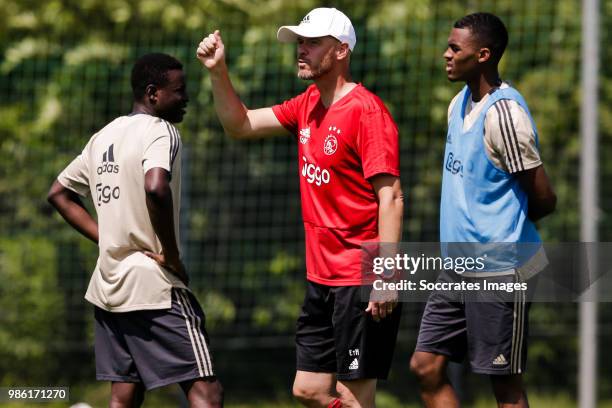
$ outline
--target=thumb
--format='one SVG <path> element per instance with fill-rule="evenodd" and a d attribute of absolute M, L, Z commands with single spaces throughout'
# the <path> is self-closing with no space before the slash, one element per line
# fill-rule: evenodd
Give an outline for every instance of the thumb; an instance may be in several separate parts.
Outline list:
<path fill-rule="evenodd" d="M 368 306 L 365 311 L 366 312 L 370 312 L 372 310 L 372 306 L 373 304 L 374 303 L 370 302 L 369 301 Z"/>
<path fill-rule="evenodd" d="M 220 30 L 216 29 L 218 30 L 213 31 L 215 32 L 213 33 L 216 39 L 220 44 L 218 45 L 223 45 L 222 36 L 221 38 Z"/>

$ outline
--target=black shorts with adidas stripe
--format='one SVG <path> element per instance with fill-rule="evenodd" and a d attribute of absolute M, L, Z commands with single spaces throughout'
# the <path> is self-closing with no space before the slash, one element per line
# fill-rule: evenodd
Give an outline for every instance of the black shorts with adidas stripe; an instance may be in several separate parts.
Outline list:
<path fill-rule="evenodd" d="M 396 307 L 392 314 L 379 322 L 375 322 L 369 313 L 365 312 L 367 302 L 362 301 L 362 288 L 358 286 L 328 286 L 308 281 L 303 305 L 297 321 L 296 340 L 297 370 L 302 371 L 324 373 L 335 373 L 338 380 L 375 379 L 387 379 L 395 347 L 401 313 L 401 303 Z"/>
<path fill-rule="evenodd" d="M 211 378 L 215 376 L 209 349 L 209 342 L 205 327 L 205 317 L 197 300 L 188 290 L 173 288 L 171 308 L 159 310 L 145 310 L 120 313 L 114 313 L 95 307 L 95 341 L 96 379 L 101 380 L 119 382 L 141 382 L 148 389 L 200 378 Z"/>
<path fill-rule="evenodd" d="M 427 352 L 447 356 L 451 361 L 462 362 L 467 355 L 472 371 L 479 374 L 500 375 L 520 374 L 525 372 L 527 353 L 528 319 L 530 304 L 527 300 L 535 288 L 536 278 L 531 278 L 527 283 L 528 290 L 498 293 L 468 292 L 432 292 L 427 302 L 422 318 L 416 347 L 416 351 Z M 476 283 L 483 285 L 483 278 L 463 277 L 453 272 L 443 272 L 437 281 Z M 510 284 L 521 283 L 517 275 L 486 276 L 487 283 Z"/>

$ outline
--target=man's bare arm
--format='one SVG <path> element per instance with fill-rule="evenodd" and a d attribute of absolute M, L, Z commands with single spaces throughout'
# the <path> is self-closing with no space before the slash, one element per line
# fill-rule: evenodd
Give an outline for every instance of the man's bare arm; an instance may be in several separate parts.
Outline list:
<path fill-rule="evenodd" d="M 242 103 L 231 82 L 225 60 L 225 48 L 219 31 L 218 30 L 203 39 L 200 43 L 197 50 L 197 57 L 210 73 L 215 109 L 221 123 L 226 133 L 231 137 L 239 139 L 251 139 L 276 135 L 285 135 L 290 134 L 280 123 L 270 107 L 250 110 Z"/>
<path fill-rule="evenodd" d="M 64 186 L 56 180 L 55 180 L 51 187 L 47 197 L 48 202 L 53 205 L 63 218 L 73 227 L 84 236 L 97 244 L 98 242 L 98 226 L 96 221 L 86 209 L 78 194 Z"/>
<path fill-rule="evenodd" d="M 150 252 L 145 252 L 145 254 L 173 272 L 187 285 L 189 280 L 181 260 L 176 238 L 175 231 L 172 192 L 169 183 L 170 173 L 164 169 L 160 168 L 152 168 L 145 173 L 145 181 L 146 203 L 152 225 L 155 232 L 160 241 L 162 248 L 162 254 L 158 254 Z"/>
<path fill-rule="evenodd" d="M 378 225 L 380 242 L 396 243 L 401 240 L 403 217 L 403 194 L 399 177 L 386 174 L 382 174 L 372 177 L 371 182 L 378 197 L 379 205 L 379 220 Z"/>
<path fill-rule="evenodd" d="M 387 174 L 381 174 L 375 176 L 370 180 L 378 199 L 379 204 L 378 217 L 378 224 L 379 242 L 388 245 L 401 242 L 401 239 L 404 207 L 403 206 L 403 194 L 399 177 L 394 176 Z M 389 296 L 385 299 L 375 299 L 370 301 L 366 310 L 367 313 L 371 313 L 373 318 L 377 320 L 391 314 L 397 303 L 397 293 L 394 291 L 384 294 Z M 391 257 L 395 256 L 396 248 L 381 247 L 381 256 Z"/>
<path fill-rule="evenodd" d="M 542 164 L 538 167 L 517 173 L 518 180 L 521 187 L 527 194 L 528 198 L 528 217 L 534 222 L 550 214 L 555 210 L 557 198 Z"/>

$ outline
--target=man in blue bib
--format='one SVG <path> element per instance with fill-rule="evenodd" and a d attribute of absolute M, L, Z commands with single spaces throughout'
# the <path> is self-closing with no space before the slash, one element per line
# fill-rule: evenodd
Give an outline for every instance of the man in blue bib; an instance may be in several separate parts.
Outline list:
<path fill-rule="evenodd" d="M 453 99 L 448 110 L 448 129 L 444 161 L 440 216 L 440 240 L 445 248 L 450 243 L 531 245 L 537 249 L 521 262 L 498 262 L 497 267 L 486 271 L 486 279 L 497 283 L 512 284 L 524 282 L 542 269 L 547 263 L 534 222 L 552 212 L 557 201 L 540 158 L 536 128 L 526 103 L 518 91 L 499 78 L 498 65 L 508 42 L 507 29 L 499 18 L 489 13 L 476 13 L 464 17 L 455 23 L 448 40 L 448 48 L 444 54 L 447 76 L 450 81 L 465 81 L 466 85 Z M 429 298 L 422 318 L 416 350 L 411 360 L 411 369 L 420 381 L 422 399 L 427 407 L 459 407 L 459 401 L 446 375 L 446 367 L 449 360 L 460 361 L 467 355 L 473 372 L 488 375 L 499 407 L 528 407 L 522 380 L 527 352 L 526 342 L 529 304 L 526 300 L 524 291 L 517 291 L 513 301 L 495 301 L 479 302 L 459 301 L 434 293 Z M 459 280 L 476 278 L 466 273 L 460 276 L 451 271 L 444 279 Z"/>

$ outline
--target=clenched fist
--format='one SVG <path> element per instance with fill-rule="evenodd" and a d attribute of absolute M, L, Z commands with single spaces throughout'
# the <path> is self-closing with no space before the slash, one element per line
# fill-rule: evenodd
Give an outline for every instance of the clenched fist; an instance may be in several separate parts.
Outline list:
<path fill-rule="evenodd" d="M 225 60 L 224 45 L 219 30 L 216 30 L 206 37 L 199 43 L 196 54 L 198 58 L 207 69 L 212 70 L 224 64 Z"/>

